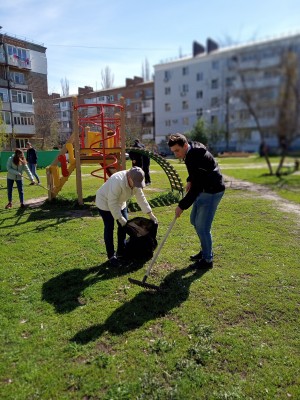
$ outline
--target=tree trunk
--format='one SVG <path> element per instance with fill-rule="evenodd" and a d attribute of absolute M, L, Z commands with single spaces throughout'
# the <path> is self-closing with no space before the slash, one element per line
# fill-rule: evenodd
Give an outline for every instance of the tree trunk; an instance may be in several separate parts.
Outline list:
<path fill-rule="evenodd" d="M 278 166 L 276 170 L 276 176 L 280 176 L 281 174 L 281 170 L 283 166 L 285 158 L 287 154 L 287 152 L 283 149 L 281 154 L 281 158 Z"/>
<path fill-rule="evenodd" d="M 265 152 L 264 157 L 268 166 L 269 171 L 270 175 L 273 175 L 273 172 L 271 163 L 269 157 L 267 153 L 266 154 Z"/>

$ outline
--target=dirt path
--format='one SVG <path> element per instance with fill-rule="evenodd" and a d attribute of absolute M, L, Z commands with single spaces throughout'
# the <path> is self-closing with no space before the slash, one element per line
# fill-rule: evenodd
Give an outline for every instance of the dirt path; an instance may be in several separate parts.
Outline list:
<path fill-rule="evenodd" d="M 242 190 L 247 190 L 256 194 L 259 196 L 274 202 L 279 210 L 284 212 L 293 213 L 300 217 L 300 205 L 289 201 L 281 197 L 267 187 L 262 185 L 256 184 L 246 181 L 241 180 L 228 176 L 224 175 L 226 187 L 233 189 Z"/>

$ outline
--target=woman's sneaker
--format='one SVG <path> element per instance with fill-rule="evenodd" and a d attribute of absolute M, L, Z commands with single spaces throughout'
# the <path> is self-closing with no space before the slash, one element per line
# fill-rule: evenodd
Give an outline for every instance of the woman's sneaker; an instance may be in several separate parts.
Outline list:
<path fill-rule="evenodd" d="M 202 259 L 202 249 L 200 252 L 195 255 L 190 256 L 190 260 L 193 261 L 197 261 Z"/>
<path fill-rule="evenodd" d="M 5 209 L 9 209 L 12 208 L 12 204 L 10 201 L 5 207 Z"/>

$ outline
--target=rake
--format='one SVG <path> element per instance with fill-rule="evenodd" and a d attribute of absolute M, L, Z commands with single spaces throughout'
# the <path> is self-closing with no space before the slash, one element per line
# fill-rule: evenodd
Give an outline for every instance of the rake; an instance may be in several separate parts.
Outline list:
<path fill-rule="evenodd" d="M 145 274 L 142 280 L 137 280 L 132 278 L 128 278 L 129 282 L 147 289 L 151 289 L 158 290 L 158 291 L 162 290 L 161 287 L 156 285 L 152 284 L 146 282 L 153 266 L 157 259 L 163 246 L 173 227 L 176 221 L 177 216 L 175 216 L 168 229 L 157 250 L 147 269 Z"/>

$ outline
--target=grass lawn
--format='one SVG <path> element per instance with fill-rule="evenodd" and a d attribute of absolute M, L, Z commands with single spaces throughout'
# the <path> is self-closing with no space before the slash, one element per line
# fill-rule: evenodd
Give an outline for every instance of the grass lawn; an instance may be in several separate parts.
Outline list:
<path fill-rule="evenodd" d="M 1 274 L 0 285 L 0 399 L 24 400 L 39 399 L 129 400 L 134 399 L 216 399 L 300 399 L 299 292 L 300 226 L 295 214 L 279 212 L 271 201 L 258 198 L 254 193 L 228 189 L 217 212 L 213 229 L 215 260 L 213 270 L 198 272 L 190 269 L 189 255 L 198 251 L 198 241 L 189 221 L 189 211 L 185 211 L 175 225 L 155 264 L 148 282 L 165 285 L 166 293 L 151 292 L 129 283 L 128 278 L 142 279 L 147 266 L 136 263 L 115 270 L 107 265 L 103 237 L 103 225 L 92 200 L 101 181 L 89 175 L 93 167 L 87 166 L 82 168 L 85 206 L 75 206 L 75 177 L 71 177 L 55 203 L 19 209 L 17 192 L 14 188 L 14 209 L 4 210 L 7 203 L 5 173 L 0 173 Z M 158 243 L 163 237 L 175 214 L 167 177 L 155 162 L 151 162 L 152 185 L 144 190 L 159 220 Z M 42 187 L 30 186 L 25 180 L 25 202 L 46 195 Z M 239 178 L 249 179 L 260 173 L 260 168 L 252 170 L 239 168 Z M 235 168 L 225 169 L 238 161 L 220 159 L 225 175 L 234 176 Z M 186 176 L 185 166 L 174 159 L 174 164 L 184 180 Z M 46 186 L 45 170 L 38 170 L 42 184 Z M 139 210 L 129 216 L 143 215 Z M 267 177 L 259 183 L 269 184 Z"/>

